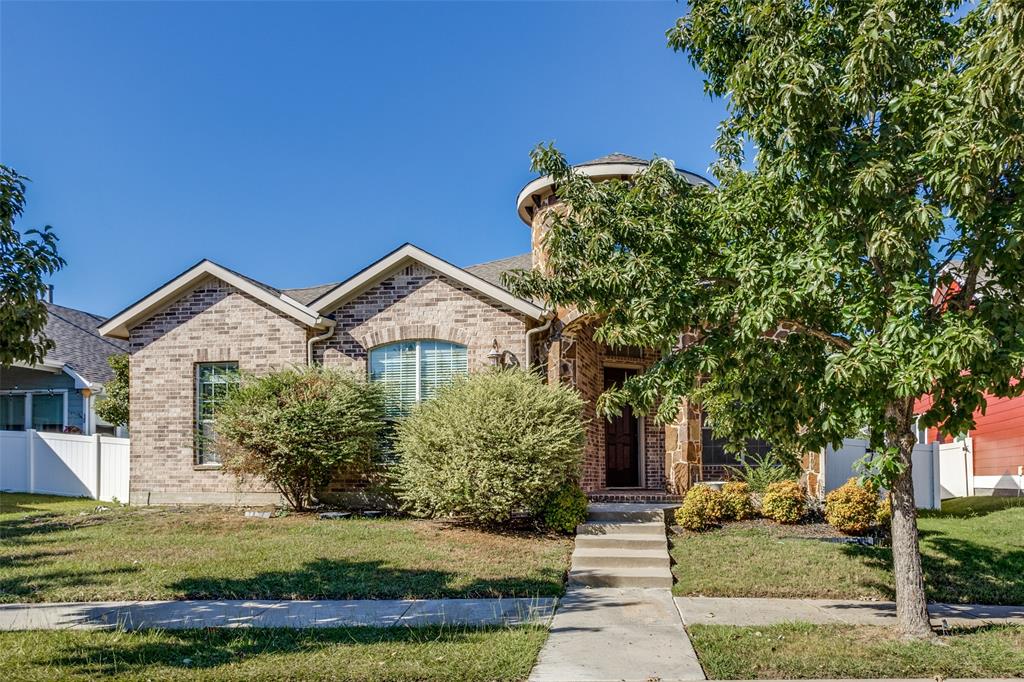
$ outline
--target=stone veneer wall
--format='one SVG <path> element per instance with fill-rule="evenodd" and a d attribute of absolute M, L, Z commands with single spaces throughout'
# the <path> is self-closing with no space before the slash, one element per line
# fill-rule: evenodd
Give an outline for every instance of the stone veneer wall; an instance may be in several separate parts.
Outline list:
<path fill-rule="evenodd" d="M 449 341 L 466 345 L 469 371 L 474 372 L 492 366 L 488 356 L 496 339 L 501 350 L 513 352 L 522 367 L 526 365 L 526 332 L 528 328 L 528 318 L 497 302 L 422 265 L 416 264 L 402 269 L 344 304 L 330 315 L 338 321 L 335 333 L 329 340 L 315 345 L 314 357 L 328 366 L 346 366 L 358 372 L 367 372 L 369 350 L 377 346 L 402 340 L 433 339 Z M 357 506 L 370 499 L 377 482 L 369 476 L 350 472 L 336 476 L 326 491 L 329 496 Z"/>
<path fill-rule="evenodd" d="M 280 496 L 267 485 L 256 481 L 243 486 L 217 468 L 196 465 L 194 447 L 196 363 L 237 361 L 241 370 L 258 373 L 305 362 L 306 328 L 218 279 L 208 278 L 170 305 L 130 330 L 131 362 L 130 405 L 131 451 L 130 500 L 134 504 L 275 502 Z"/>
<path fill-rule="evenodd" d="M 572 335 L 574 346 L 569 352 L 573 353 L 575 365 L 575 385 L 586 402 L 584 417 L 588 422 L 584 458 L 584 467 L 581 483 L 584 490 L 588 492 L 607 488 L 606 479 L 604 444 L 606 419 L 596 414 L 596 401 L 604 389 L 604 367 L 608 366 L 636 368 L 639 372 L 650 366 L 657 358 L 656 351 L 645 351 L 643 358 L 617 357 L 592 339 L 593 329 L 588 325 Z M 661 490 L 665 488 L 665 429 L 656 423 L 653 416 L 641 417 L 643 425 L 642 455 L 643 466 L 641 488 Z M 557 362 L 557 355 L 552 353 L 550 362 Z M 567 343 L 563 339 L 561 347 Z"/>

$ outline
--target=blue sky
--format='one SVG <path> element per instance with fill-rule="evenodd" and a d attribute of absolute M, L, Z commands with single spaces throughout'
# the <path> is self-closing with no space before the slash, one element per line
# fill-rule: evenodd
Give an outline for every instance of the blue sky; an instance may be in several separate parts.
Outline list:
<path fill-rule="evenodd" d="M 699 74 L 665 45 L 664 32 L 686 7 L 675 2 L 583 3 L 65 3 L 3 1 L 0 13 L 0 160 L 33 179 L 21 228 L 52 224 L 69 265 L 54 278 L 57 303 L 110 315 L 205 256 L 280 288 L 342 280 L 403 242 L 412 242 L 461 266 L 528 251 L 529 231 L 516 217 L 514 199 L 530 178 L 528 153 L 538 142 L 554 140 L 571 161 L 587 160 L 614 151 L 671 157 L 680 166 L 703 174 L 713 159 L 711 147 L 724 106 L 704 96 Z"/>

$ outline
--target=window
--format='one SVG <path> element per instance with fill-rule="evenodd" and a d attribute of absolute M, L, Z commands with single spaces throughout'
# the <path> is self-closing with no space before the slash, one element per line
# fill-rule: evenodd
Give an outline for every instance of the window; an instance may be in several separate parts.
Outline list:
<path fill-rule="evenodd" d="M 196 463 L 202 465 L 221 463 L 214 448 L 214 418 L 218 404 L 222 402 L 230 389 L 238 382 L 238 364 L 234 362 L 221 362 L 217 363 L 204 363 L 196 365 Z"/>
<path fill-rule="evenodd" d="M 384 384 L 386 388 L 386 410 L 388 415 L 394 417 L 406 415 L 415 403 L 432 398 L 440 388 L 449 383 L 455 376 L 468 374 L 467 347 L 455 343 L 431 340 L 419 340 L 395 343 L 373 349 L 370 353 L 370 380 Z"/>
<path fill-rule="evenodd" d="M 21 431 L 25 430 L 26 426 L 26 394 L 6 394 L 0 396 L 0 430 Z"/>
<path fill-rule="evenodd" d="M 0 394 L 0 430 L 24 431 L 28 428 L 48 432 L 62 432 L 66 425 L 66 410 L 67 392 L 63 390 L 31 391 Z"/>

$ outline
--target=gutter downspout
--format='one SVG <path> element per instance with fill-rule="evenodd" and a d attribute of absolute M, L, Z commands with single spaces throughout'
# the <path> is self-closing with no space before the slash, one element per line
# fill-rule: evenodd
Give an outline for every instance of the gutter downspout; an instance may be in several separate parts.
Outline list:
<path fill-rule="evenodd" d="M 328 325 L 327 331 L 322 334 L 310 338 L 307 342 L 306 365 L 313 366 L 313 347 L 314 343 L 327 340 L 334 334 L 337 324 L 335 320 L 325 319 L 324 323 Z"/>
<path fill-rule="evenodd" d="M 532 346 L 532 337 L 536 334 L 549 329 L 555 318 L 555 312 L 546 312 L 544 315 L 549 317 L 544 324 L 538 327 L 531 329 L 526 332 L 526 350 L 527 370 L 533 369 Z"/>

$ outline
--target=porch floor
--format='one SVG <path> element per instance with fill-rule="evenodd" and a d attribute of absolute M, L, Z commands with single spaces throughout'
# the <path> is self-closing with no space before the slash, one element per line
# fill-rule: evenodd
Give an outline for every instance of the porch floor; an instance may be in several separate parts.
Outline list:
<path fill-rule="evenodd" d="M 681 496 L 662 489 L 613 489 L 590 490 L 586 495 L 591 502 L 606 503 L 631 503 L 642 504 L 646 503 L 667 504 L 681 504 Z"/>

